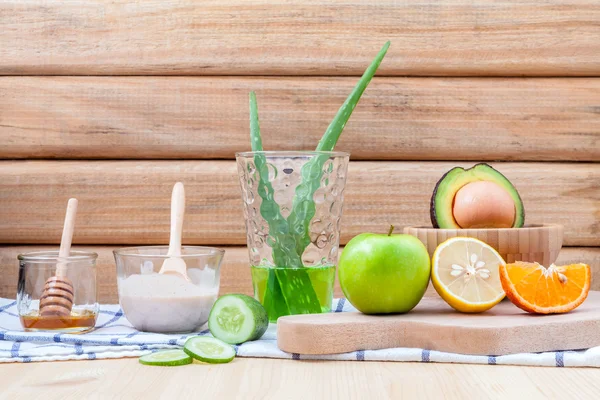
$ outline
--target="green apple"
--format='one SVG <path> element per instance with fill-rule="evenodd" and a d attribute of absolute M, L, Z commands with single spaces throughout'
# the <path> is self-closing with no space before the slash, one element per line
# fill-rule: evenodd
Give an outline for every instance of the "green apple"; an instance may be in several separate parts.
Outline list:
<path fill-rule="evenodd" d="M 341 255 L 338 268 L 340 285 L 346 297 L 355 308 L 366 314 L 406 313 L 415 307 L 423 297 L 429 283 L 431 268 L 430 258 L 427 249 L 419 239 L 411 235 L 401 234 L 392 235 L 393 225 L 388 234 L 380 234 L 364 233 L 355 237 L 348 242 Z"/>

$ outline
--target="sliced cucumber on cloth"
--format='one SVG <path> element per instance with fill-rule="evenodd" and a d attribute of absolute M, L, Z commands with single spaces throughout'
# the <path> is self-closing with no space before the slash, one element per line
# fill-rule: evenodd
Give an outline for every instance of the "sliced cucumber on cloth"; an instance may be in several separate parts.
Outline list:
<path fill-rule="evenodd" d="M 249 296 L 241 294 L 231 294 L 220 297 L 215 303 L 209 316 L 208 325 L 210 331 L 213 336 L 229 344 L 238 344 L 253 340 L 259 339 L 266 331 L 269 323 L 267 313 L 264 307 L 255 299 Z"/>

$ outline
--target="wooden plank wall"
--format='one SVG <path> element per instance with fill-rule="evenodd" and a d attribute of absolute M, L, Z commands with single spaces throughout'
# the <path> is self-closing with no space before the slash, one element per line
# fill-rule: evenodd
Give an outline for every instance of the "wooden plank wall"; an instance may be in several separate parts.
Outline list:
<path fill-rule="evenodd" d="M 74 243 L 99 253 L 100 298 L 104 303 L 117 301 L 112 248 L 133 244 L 167 243 L 170 193 L 173 182 L 183 180 L 189 198 L 184 243 L 225 246 L 227 253 L 223 268 L 222 293 L 251 291 L 234 153 L 249 149 L 247 93 L 257 91 L 265 146 L 274 150 L 312 149 L 359 76 L 386 40 L 392 40 L 390 51 L 347 126 L 338 148 L 353 153 L 344 210 L 342 243 L 363 231 L 385 231 L 389 222 L 401 226 L 428 223 L 428 199 L 437 179 L 450 167 L 487 161 L 507 175 L 522 193 L 529 223 L 553 222 L 565 224 L 565 246 L 559 262 L 586 261 L 600 275 L 600 4 L 594 0 L 510 0 L 501 2 L 454 0 L 399 1 L 333 1 L 177 0 L 114 1 L 0 0 L 0 297 L 15 295 L 18 253 L 57 246 L 66 200 L 73 195 L 81 200 Z M 600 279 L 593 279 L 594 289 L 600 289 Z"/>

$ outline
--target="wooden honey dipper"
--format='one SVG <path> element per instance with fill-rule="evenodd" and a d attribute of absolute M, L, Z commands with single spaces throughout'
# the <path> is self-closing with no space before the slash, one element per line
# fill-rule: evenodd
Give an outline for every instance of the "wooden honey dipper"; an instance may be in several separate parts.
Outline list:
<path fill-rule="evenodd" d="M 68 202 L 60 246 L 58 261 L 56 267 L 55 275 L 46 281 L 42 295 L 40 299 L 39 311 L 41 316 L 47 316 L 54 315 L 67 316 L 71 314 L 74 298 L 74 288 L 71 280 L 67 278 L 66 273 L 67 273 L 65 259 L 69 257 L 78 202 L 76 198 L 71 198 Z"/>

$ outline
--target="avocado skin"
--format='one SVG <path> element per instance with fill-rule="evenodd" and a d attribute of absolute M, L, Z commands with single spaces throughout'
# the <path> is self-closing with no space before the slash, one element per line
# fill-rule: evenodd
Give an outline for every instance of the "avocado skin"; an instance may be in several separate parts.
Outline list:
<path fill-rule="evenodd" d="M 459 167 L 455 167 L 446 172 L 438 181 L 435 186 L 430 202 L 430 216 L 433 228 L 452 229 L 457 229 L 457 227 L 445 226 L 440 226 L 436 206 L 436 200 L 439 188 L 449 174 L 457 170 L 459 170 L 465 173 L 470 171 L 478 167 L 488 168 L 505 180 L 510 185 L 510 189 L 505 187 L 510 194 L 514 196 L 515 206 L 516 212 L 514 228 L 519 228 L 524 225 L 525 217 L 525 213 L 522 200 L 518 192 L 512 183 L 501 173 L 488 164 L 486 163 L 479 163 L 468 169 L 466 169 Z M 452 193 L 452 197 L 450 200 L 452 203 L 456 192 L 463 186 L 454 189 Z M 493 178 L 488 180 L 492 182 L 496 182 Z M 445 199 L 443 200 L 447 201 L 449 200 Z"/>
<path fill-rule="evenodd" d="M 442 183 L 449 173 L 457 169 L 465 170 L 463 168 L 459 167 L 455 167 L 445 173 L 438 181 L 435 186 L 430 202 L 430 216 L 433 227 L 434 228 L 440 228 L 437 221 L 437 217 L 435 207 L 435 200 L 440 183 Z"/>

